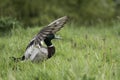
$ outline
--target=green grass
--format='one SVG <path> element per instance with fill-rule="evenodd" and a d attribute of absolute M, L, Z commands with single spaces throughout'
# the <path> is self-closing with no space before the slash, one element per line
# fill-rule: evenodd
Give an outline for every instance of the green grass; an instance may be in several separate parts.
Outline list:
<path fill-rule="evenodd" d="M 120 24 L 114 24 L 114 25 L 110 27 L 106 25 L 98 25 L 90 27 L 81 26 L 72 24 L 70 25 L 65 25 L 65 26 L 61 31 L 56 34 L 58 34 L 64 39 L 60 40 L 54 40 L 52 41 L 53 43 L 56 47 L 56 54 L 50 59 L 41 63 L 36 64 L 29 61 L 16 63 L 12 61 L 12 60 L 8 58 L 12 56 L 18 57 L 22 56 L 28 43 L 33 37 L 40 29 L 40 27 L 30 28 L 25 29 L 21 28 L 13 29 L 8 33 L 2 33 L 1 31 L 0 35 L 4 35 L 5 36 L 0 36 L 0 80 L 119 80 L 120 78 Z M 81 28 L 76 28 L 79 27 Z"/>

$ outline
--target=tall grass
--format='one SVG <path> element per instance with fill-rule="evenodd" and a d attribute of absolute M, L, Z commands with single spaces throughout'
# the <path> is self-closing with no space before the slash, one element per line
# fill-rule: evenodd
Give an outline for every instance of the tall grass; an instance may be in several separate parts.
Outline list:
<path fill-rule="evenodd" d="M 96 28 L 95 26 L 89 27 L 82 26 L 79 28 L 75 27 L 80 25 L 78 25 L 70 24 L 72 25 L 66 25 L 61 31 L 57 33 L 59 35 L 64 39 L 60 40 L 54 40 L 52 41 L 56 48 L 56 54 L 50 59 L 41 63 L 36 64 L 29 61 L 14 63 L 9 57 L 13 56 L 18 57 L 22 56 L 28 43 L 33 37 L 40 29 L 39 27 L 31 28 L 24 29 L 19 27 L 19 28 L 12 29 L 7 35 L 3 36 L 0 37 L 0 80 L 119 80 L 120 78 L 120 24 L 115 24 L 111 27 L 106 26 L 104 25 L 103 24 L 101 28 L 99 24 Z M 5 33 L 0 33 L 3 34 Z"/>

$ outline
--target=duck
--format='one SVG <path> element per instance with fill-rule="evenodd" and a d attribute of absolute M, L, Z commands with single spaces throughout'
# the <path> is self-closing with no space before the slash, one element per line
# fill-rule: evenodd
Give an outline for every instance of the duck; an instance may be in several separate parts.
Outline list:
<path fill-rule="evenodd" d="M 54 39 L 59 39 L 62 37 L 56 36 L 56 32 L 57 32 L 65 25 L 68 20 L 68 16 L 64 16 L 60 18 L 59 18 L 56 20 L 55 20 L 45 27 L 39 31 L 39 33 L 33 37 L 33 38 L 29 43 L 26 48 L 25 52 L 22 57 L 18 58 L 12 57 L 14 61 L 23 61 L 30 60 L 32 62 L 43 62 L 43 61 L 48 59 L 52 57 L 55 53 L 55 47 L 52 43 L 51 41 Z M 44 42 L 46 46 L 43 45 Z"/>

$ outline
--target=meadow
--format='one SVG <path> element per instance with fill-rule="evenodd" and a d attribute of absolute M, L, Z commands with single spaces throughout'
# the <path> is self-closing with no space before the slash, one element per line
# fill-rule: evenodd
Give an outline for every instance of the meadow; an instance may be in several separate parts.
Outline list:
<path fill-rule="evenodd" d="M 51 58 L 41 63 L 33 63 L 29 61 L 21 62 L 15 62 L 8 57 L 10 57 L 15 56 L 13 57 L 18 57 L 22 56 L 29 41 L 38 33 L 41 28 L 40 26 L 33 27 L 23 28 L 20 27 L 11 29 L 9 32 L 5 31 L 6 32 L 0 32 L 0 80 L 120 80 L 120 23 L 118 22 L 113 23 L 115 24 L 104 25 L 106 24 L 100 24 L 87 27 L 72 23 L 70 24 L 65 25 L 63 29 L 56 34 L 62 36 L 62 40 L 53 40 L 52 42 L 55 46 L 56 47 L 56 51 L 55 55 Z"/>

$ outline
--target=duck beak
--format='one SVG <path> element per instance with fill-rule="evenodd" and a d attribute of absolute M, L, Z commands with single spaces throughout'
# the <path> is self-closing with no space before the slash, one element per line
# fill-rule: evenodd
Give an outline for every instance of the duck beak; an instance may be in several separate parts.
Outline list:
<path fill-rule="evenodd" d="M 57 35 L 56 34 L 54 39 L 61 39 L 63 38 Z"/>

